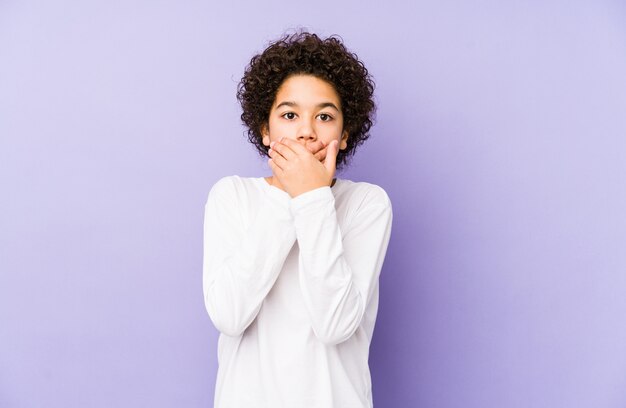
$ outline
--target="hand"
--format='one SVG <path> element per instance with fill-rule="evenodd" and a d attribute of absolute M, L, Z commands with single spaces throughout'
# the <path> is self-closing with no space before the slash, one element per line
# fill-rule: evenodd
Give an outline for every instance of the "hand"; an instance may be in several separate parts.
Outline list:
<path fill-rule="evenodd" d="M 273 177 L 278 183 L 291 197 L 295 197 L 305 192 L 321 187 L 331 185 L 336 169 L 337 141 L 332 141 L 328 146 L 324 147 L 321 141 L 307 148 L 300 143 L 283 137 L 280 141 L 271 143 L 268 153 L 271 157 L 268 161 L 273 173 Z M 316 151 L 315 155 L 311 150 Z"/>
<path fill-rule="evenodd" d="M 322 141 L 320 140 L 307 145 L 306 144 L 307 149 L 321 162 L 323 163 L 325 158 L 327 154 L 327 148 L 328 146 Z"/>
<path fill-rule="evenodd" d="M 307 149 L 321 162 L 323 163 L 327 154 L 327 145 L 321 140 L 306 145 Z M 270 184 L 284 191 L 286 190 L 282 186 L 277 178 L 273 177 Z"/>

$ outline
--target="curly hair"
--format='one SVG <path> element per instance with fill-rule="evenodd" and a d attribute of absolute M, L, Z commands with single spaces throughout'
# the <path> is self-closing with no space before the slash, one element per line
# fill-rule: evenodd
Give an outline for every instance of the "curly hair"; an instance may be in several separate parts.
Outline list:
<path fill-rule="evenodd" d="M 269 45 L 263 52 L 252 57 L 238 86 L 237 96 L 242 108 L 241 120 L 247 128 L 247 138 L 257 149 L 260 155 L 268 157 L 268 147 L 262 143 L 261 129 L 269 120 L 269 115 L 279 88 L 288 77 L 299 74 L 308 74 L 326 81 L 332 85 L 339 96 L 344 122 L 344 130 L 348 131 L 347 148 L 338 151 L 336 162 L 336 170 L 341 169 L 355 151 L 357 147 L 368 139 L 376 108 L 373 97 L 375 84 L 363 63 L 358 59 L 357 55 L 348 51 L 339 37 L 333 36 L 323 39 L 312 33 L 301 31 L 290 35 L 286 35 Z"/>

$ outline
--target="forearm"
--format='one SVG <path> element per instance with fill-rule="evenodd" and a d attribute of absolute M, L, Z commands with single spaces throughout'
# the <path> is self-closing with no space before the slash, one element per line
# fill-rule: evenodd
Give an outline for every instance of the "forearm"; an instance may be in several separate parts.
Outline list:
<path fill-rule="evenodd" d="M 335 209 L 335 202 L 330 188 L 326 187 L 311 192 L 301 198 L 292 200 L 292 210 L 298 243 L 300 250 L 299 267 L 304 301 L 310 313 L 312 327 L 317 337 L 323 342 L 329 344 L 336 344 L 345 340 L 353 334 L 361 323 L 366 308 L 377 282 L 386 251 L 391 229 L 391 208 L 389 203 L 383 200 L 367 205 L 352 222 L 356 223 L 342 234 Z"/>
<path fill-rule="evenodd" d="M 262 203 L 255 217 L 245 229 L 238 229 L 236 219 L 231 218 L 230 222 L 215 208 L 219 205 L 216 200 L 208 200 L 206 209 L 203 277 L 205 306 L 210 317 L 217 329 L 230 336 L 240 335 L 256 317 L 264 299 L 270 291 L 282 268 L 284 261 L 295 241 L 295 232 L 292 218 L 286 206 L 286 198 L 273 190 Z M 228 207 L 227 202 L 220 207 Z"/>

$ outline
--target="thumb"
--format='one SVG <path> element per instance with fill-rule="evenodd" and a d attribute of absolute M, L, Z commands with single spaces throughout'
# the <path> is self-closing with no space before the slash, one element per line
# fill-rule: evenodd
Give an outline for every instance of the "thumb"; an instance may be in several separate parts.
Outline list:
<path fill-rule="evenodd" d="M 338 141 L 334 140 L 328 145 L 326 157 L 324 161 L 324 165 L 326 169 L 330 174 L 334 176 L 336 165 L 336 161 Z"/>

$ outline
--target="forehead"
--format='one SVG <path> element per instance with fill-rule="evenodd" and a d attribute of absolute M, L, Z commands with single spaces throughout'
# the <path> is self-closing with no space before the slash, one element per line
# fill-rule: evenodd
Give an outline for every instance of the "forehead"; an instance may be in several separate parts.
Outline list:
<path fill-rule="evenodd" d="M 322 102 L 332 102 L 339 106 L 340 99 L 333 85 L 326 81 L 311 75 L 292 75 L 284 80 L 277 92 L 274 106 L 285 101 L 291 101 L 301 105 L 316 105 Z"/>

